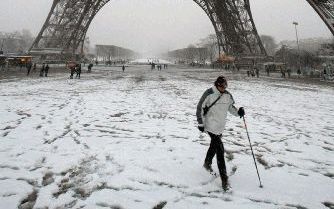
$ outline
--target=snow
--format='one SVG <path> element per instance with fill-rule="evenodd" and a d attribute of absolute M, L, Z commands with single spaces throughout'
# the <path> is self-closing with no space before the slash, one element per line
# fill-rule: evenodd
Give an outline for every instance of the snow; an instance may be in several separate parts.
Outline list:
<path fill-rule="evenodd" d="M 69 75 L 51 72 L 49 78 L 13 78 L 0 80 L 0 208 L 16 208 L 22 203 L 30 202 L 36 208 L 153 208 L 158 205 L 169 209 L 190 208 L 194 209 L 237 208 L 307 208 L 328 209 L 325 204 L 334 204 L 334 132 L 333 87 L 289 82 L 278 79 L 261 78 L 253 79 L 216 70 L 171 69 L 152 72 L 149 66 L 133 66 L 122 73 L 119 68 L 93 68 L 94 73 L 82 75 L 82 79 L 68 80 Z M 245 106 L 246 120 L 264 189 L 260 188 L 243 122 L 240 118 L 229 115 L 226 129 L 223 135 L 228 173 L 234 168 L 237 172 L 231 173 L 230 182 L 233 188 L 233 193 L 223 193 L 220 180 L 207 173 L 202 166 L 209 143 L 209 137 L 197 130 L 195 113 L 198 100 L 204 91 L 211 86 L 215 78 L 222 73 L 229 77 L 229 91 L 233 94 L 237 106 Z M 32 197 L 35 190 L 37 197 Z M 213 164 L 217 173 L 215 160 Z"/>

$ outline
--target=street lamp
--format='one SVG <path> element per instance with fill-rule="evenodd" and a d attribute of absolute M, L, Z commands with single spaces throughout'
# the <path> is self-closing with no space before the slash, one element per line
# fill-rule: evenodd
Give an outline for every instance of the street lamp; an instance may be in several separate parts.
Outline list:
<path fill-rule="evenodd" d="M 300 52 L 299 41 L 297 29 L 298 22 L 295 22 L 294 20 L 293 24 L 295 27 L 296 38 L 298 51 L 298 65 L 299 71 L 301 67 L 300 58 Z"/>

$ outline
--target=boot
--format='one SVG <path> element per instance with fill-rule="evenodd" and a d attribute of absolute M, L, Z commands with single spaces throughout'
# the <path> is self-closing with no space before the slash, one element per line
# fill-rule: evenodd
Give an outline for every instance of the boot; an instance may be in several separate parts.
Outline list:
<path fill-rule="evenodd" d="M 222 187 L 225 192 L 226 192 L 230 191 L 231 187 L 228 181 L 228 177 L 227 176 L 223 176 L 225 177 L 222 177 Z"/>
<path fill-rule="evenodd" d="M 206 162 L 204 162 L 203 167 L 209 172 L 213 172 L 213 170 L 211 166 L 212 165 Z"/>
<path fill-rule="evenodd" d="M 231 185 L 230 187 L 229 183 L 224 184 L 224 182 L 222 186 L 222 187 L 225 193 L 226 192 L 230 192 L 231 190 Z"/>

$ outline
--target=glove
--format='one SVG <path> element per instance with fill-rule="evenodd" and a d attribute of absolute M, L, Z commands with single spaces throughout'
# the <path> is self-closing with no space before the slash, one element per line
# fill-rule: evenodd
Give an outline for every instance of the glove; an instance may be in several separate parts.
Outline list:
<path fill-rule="evenodd" d="M 204 126 L 198 126 L 199 131 L 204 132 Z"/>
<path fill-rule="evenodd" d="M 245 114 L 245 112 L 243 107 L 240 107 L 238 111 L 238 115 L 240 116 L 241 119 Z"/>

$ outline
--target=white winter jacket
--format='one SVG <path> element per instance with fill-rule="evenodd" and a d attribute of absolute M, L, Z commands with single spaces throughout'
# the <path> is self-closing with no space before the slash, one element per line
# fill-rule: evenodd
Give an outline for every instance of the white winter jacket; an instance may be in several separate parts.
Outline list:
<path fill-rule="evenodd" d="M 225 127 L 227 115 L 228 110 L 232 115 L 238 116 L 238 111 L 234 104 L 234 100 L 231 94 L 227 91 L 221 93 L 215 86 L 205 91 L 199 102 L 197 106 L 197 110 L 196 114 L 199 127 L 204 125 L 205 131 L 218 135 L 222 134 Z M 204 115 L 203 107 L 208 107 L 212 104 L 217 100 L 219 96 L 221 96 L 219 100 L 211 107 L 205 116 Z"/>

